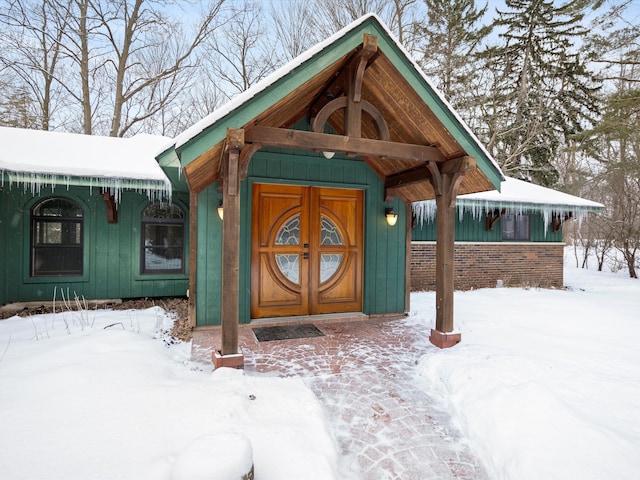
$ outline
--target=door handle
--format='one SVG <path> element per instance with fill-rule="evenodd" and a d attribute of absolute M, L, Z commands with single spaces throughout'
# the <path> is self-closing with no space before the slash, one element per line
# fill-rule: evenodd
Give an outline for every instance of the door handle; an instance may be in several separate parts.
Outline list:
<path fill-rule="evenodd" d="M 304 252 L 303 257 L 303 259 L 307 259 L 309 258 L 309 254 L 308 252 Z"/>
<path fill-rule="evenodd" d="M 308 243 L 304 243 L 306 244 L 303 244 L 303 248 L 309 248 L 309 244 Z"/>

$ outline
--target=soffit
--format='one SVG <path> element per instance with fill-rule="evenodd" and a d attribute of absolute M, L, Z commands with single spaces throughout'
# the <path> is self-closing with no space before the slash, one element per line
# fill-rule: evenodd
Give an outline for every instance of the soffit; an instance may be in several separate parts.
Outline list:
<path fill-rule="evenodd" d="M 416 90 L 385 54 L 379 51 L 365 72 L 362 84 L 362 98 L 376 107 L 388 125 L 391 142 L 435 146 L 448 160 L 475 153 L 467 151 L 428 104 L 423 95 Z M 322 70 L 246 123 L 240 127 L 246 129 L 256 126 L 288 128 L 302 118 L 312 116 L 333 97 L 344 95 L 344 90 L 341 84 L 341 73 L 359 48 L 353 50 Z M 192 191 L 201 191 L 217 179 L 224 146 L 223 140 L 184 167 Z M 417 166 L 417 162 L 364 157 L 363 158 L 382 179 Z M 412 202 L 434 198 L 434 192 L 429 180 L 396 187 L 395 192 L 405 200 Z M 495 189 L 480 167 L 466 173 L 458 194 L 472 193 Z M 375 124 L 367 114 L 363 112 L 362 123 L 362 138 L 377 139 Z M 338 110 L 327 121 L 338 135 L 344 132 L 343 110 Z"/>

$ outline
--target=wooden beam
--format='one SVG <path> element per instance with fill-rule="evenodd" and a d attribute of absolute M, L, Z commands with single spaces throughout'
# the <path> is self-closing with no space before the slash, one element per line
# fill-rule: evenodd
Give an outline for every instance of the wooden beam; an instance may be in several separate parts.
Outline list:
<path fill-rule="evenodd" d="M 324 133 L 324 127 L 331 115 L 338 110 L 347 108 L 348 101 L 346 96 L 342 96 L 337 98 L 326 104 L 312 121 L 312 131 L 318 133 Z M 362 100 L 360 103 L 363 111 L 371 116 L 377 131 L 378 139 L 388 141 L 390 140 L 390 133 L 387 124 L 379 110 L 368 101 Z"/>
<path fill-rule="evenodd" d="M 113 224 L 117 223 L 118 219 L 117 214 L 117 207 L 114 196 L 105 189 L 101 189 L 101 195 L 105 203 L 107 210 L 107 222 Z"/>
<path fill-rule="evenodd" d="M 224 181 L 223 192 L 223 204 L 224 210 L 222 244 L 223 259 L 222 264 L 222 285 L 223 291 L 221 297 L 221 330 L 222 356 L 238 354 L 239 291 L 240 235 L 240 153 L 244 146 L 244 130 L 229 129 L 227 133 L 227 150 L 223 160 Z"/>
<path fill-rule="evenodd" d="M 451 203 L 453 191 L 453 175 L 445 174 L 442 178 L 443 193 L 436 196 L 436 206 L 437 210 L 436 221 L 436 330 L 443 333 L 453 332 L 453 319 L 454 271 L 455 223 L 455 210 Z M 453 199 L 455 204 L 455 196 Z"/>
<path fill-rule="evenodd" d="M 385 181 L 385 188 L 395 188 L 425 181 L 431 178 L 432 174 L 426 165 L 421 165 L 397 173 L 389 176 Z"/>
<path fill-rule="evenodd" d="M 358 59 L 362 51 L 371 48 L 364 45 L 369 45 L 375 42 L 376 46 L 376 51 L 368 59 L 366 68 L 370 67 L 381 54 L 377 48 L 377 37 L 365 33 L 364 37 L 363 46 L 354 51 L 345 61 L 342 67 L 328 81 L 325 86 L 309 105 L 308 110 L 309 115 L 313 118 L 321 111 L 328 102 L 345 94 L 350 80 L 348 72 L 349 66 L 359 61 Z"/>
<path fill-rule="evenodd" d="M 439 164 L 435 162 L 427 162 L 423 165 L 413 167 L 389 176 L 385 181 L 385 188 L 395 188 L 421 182 L 427 180 L 431 181 L 436 194 L 440 194 L 441 186 L 441 175 L 453 173 L 460 171 L 466 172 L 475 168 L 475 158 L 466 156 L 457 159 L 449 160 Z"/>
<path fill-rule="evenodd" d="M 259 143 L 264 146 L 319 151 L 328 151 L 372 157 L 378 157 L 393 160 L 406 160 L 420 162 L 432 161 L 437 162 L 443 162 L 447 160 L 436 147 L 431 146 L 408 144 L 379 140 L 360 138 L 353 138 L 345 136 L 261 126 L 255 126 L 245 130 L 245 141 L 249 143 Z"/>
<path fill-rule="evenodd" d="M 240 163 L 239 178 L 240 182 L 244 180 L 247 175 L 250 161 L 253 156 L 262 146 L 262 145 L 258 143 L 254 143 L 245 146 L 242 150 L 240 154 L 239 165 Z"/>
<path fill-rule="evenodd" d="M 354 138 L 361 138 L 362 120 L 362 86 L 365 72 L 368 62 L 377 52 L 378 47 L 377 42 L 377 37 L 365 33 L 362 48 L 351 63 L 347 67 L 346 97 L 347 101 L 344 115 L 345 135 Z"/>
<path fill-rule="evenodd" d="M 487 213 L 485 221 L 485 231 L 493 231 L 494 226 L 496 222 L 500 217 L 506 213 L 506 209 L 501 210 L 497 208 Z"/>
<path fill-rule="evenodd" d="M 454 266 L 455 250 L 455 204 L 459 188 L 466 172 L 475 168 L 475 159 L 471 157 L 464 157 L 440 166 L 440 193 L 436 195 L 436 318 L 436 327 L 430 338 L 433 343 L 441 347 L 452 346 L 460 340 L 460 335 L 452 333 L 454 329 L 454 280 L 455 270 Z"/>
<path fill-rule="evenodd" d="M 364 34 L 363 45 L 361 49 L 356 56 L 355 60 L 351 65 L 355 69 L 351 78 L 351 87 L 349 93 L 350 99 L 354 102 L 361 102 L 362 86 L 365 70 L 370 60 L 378 51 L 378 44 L 377 37 L 369 34 Z"/>

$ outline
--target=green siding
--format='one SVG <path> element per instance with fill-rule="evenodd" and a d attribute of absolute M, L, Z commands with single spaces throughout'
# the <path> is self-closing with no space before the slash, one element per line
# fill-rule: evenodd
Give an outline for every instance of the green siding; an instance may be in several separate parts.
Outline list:
<path fill-rule="evenodd" d="M 222 222 L 218 216 L 217 209 L 221 195 L 217 190 L 217 182 L 198 194 L 198 214 L 197 271 L 196 276 L 197 290 L 196 295 L 197 321 L 199 326 L 206 325 L 220 324 L 220 310 L 222 289 L 221 280 L 222 256 Z"/>
<path fill-rule="evenodd" d="M 176 296 L 184 296 L 188 285 L 188 270 L 184 274 L 160 275 L 140 275 L 140 214 L 149 201 L 146 196 L 123 190 L 121 202 L 118 206 L 118 224 L 108 224 L 106 206 L 97 189 L 64 186 L 52 190 L 48 188 L 39 196 L 34 196 L 20 188 L 0 188 L 0 244 L 3 254 L 3 260 L 0 264 L 0 304 L 24 301 L 52 301 L 55 288 L 59 299 L 61 290 L 89 299 Z M 83 275 L 79 277 L 30 277 L 30 210 L 37 201 L 48 196 L 59 196 L 71 198 L 84 208 L 84 258 Z M 188 195 L 174 192 L 173 200 L 188 212 Z M 188 251 L 185 260 L 185 267 L 188 266 Z M 185 230 L 188 238 L 188 222 Z"/>
<path fill-rule="evenodd" d="M 484 217 L 480 219 L 474 219 L 470 213 L 465 213 L 461 222 L 456 212 L 455 241 L 476 242 L 502 242 L 501 229 L 501 219 L 495 222 L 493 230 L 486 231 Z M 562 242 L 562 231 L 558 232 L 552 232 L 550 224 L 545 232 L 543 215 L 537 212 L 533 212 L 528 214 L 530 215 L 530 241 L 535 242 Z M 419 223 L 412 233 L 412 241 L 436 241 L 436 225 L 435 220 L 431 222 L 425 221 L 421 226 Z"/>
<path fill-rule="evenodd" d="M 251 161 L 247 178 L 241 185 L 241 205 L 240 323 L 250 322 L 251 194 L 253 183 L 280 183 L 361 189 L 365 191 L 364 236 L 364 274 L 363 313 L 376 314 L 404 312 L 405 261 L 406 251 L 404 236 L 406 221 L 404 204 L 398 200 L 391 204 L 384 203 L 384 187 L 382 182 L 366 164 L 360 160 L 337 156 L 329 161 L 320 154 L 309 152 L 308 156 L 286 150 L 264 149 L 255 154 Z M 221 197 L 215 184 L 201 192 L 198 199 L 198 263 L 197 326 L 220 324 L 221 270 L 221 223 L 216 212 L 218 202 Z M 384 216 L 385 206 L 393 206 L 399 214 L 398 223 L 393 228 L 387 225 Z"/>

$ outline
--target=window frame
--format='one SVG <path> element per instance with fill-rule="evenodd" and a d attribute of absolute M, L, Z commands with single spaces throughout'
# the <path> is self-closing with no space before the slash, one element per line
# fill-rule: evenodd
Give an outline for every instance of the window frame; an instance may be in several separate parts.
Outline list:
<path fill-rule="evenodd" d="M 183 275 L 186 271 L 187 254 L 186 250 L 187 242 L 187 211 L 183 206 L 175 202 L 155 201 L 146 204 L 142 209 L 140 213 L 140 262 L 139 275 L 146 278 L 152 275 Z M 147 252 L 150 246 L 146 244 L 146 229 L 147 225 L 182 226 L 181 245 L 181 264 L 180 268 L 152 269 L 146 268 L 146 258 Z M 165 217 L 159 218 L 145 217 L 145 213 L 149 207 L 158 204 L 162 205 L 166 204 L 179 210 L 182 216 L 179 218 L 173 218 Z M 175 246 L 167 246 L 166 248 L 180 248 Z"/>
<path fill-rule="evenodd" d="M 80 203 L 68 197 L 62 196 L 50 196 L 38 200 L 32 206 L 29 211 L 29 279 L 65 278 L 80 277 L 84 275 L 86 259 L 85 248 L 85 210 Z M 53 271 L 43 272 L 36 268 L 36 260 L 37 252 L 49 250 L 55 248 L 64 248 L 74 250 L 78 249 L 80 261 L 80 267 L 76 270 Z M 57 244 L 37 243 L 37 225 L 45 225 L 50 223 L 72 224 L 79 225 L 79 239 L 78 243 L 62 243 Z M 79 216 L 56 216 L 36 215 L 36 210 L 44 204 L 55 200 L 61 200 L 69 203 L 82 214 Z"/>
<path fill-rule="evenodd" d="M 527 213 L 508 213 L 501 216 L 501 237 L 502 241 L 511 242 L 525 242 L 531 241 L 531 215 Z M 513 217 L 514 226 L 513 233 L 513 238 L 505 238 L 505 226 L 507 218 L 505 217 Z M 521 235 L 521 224 L 526 221 L 526 237 Z"/>

